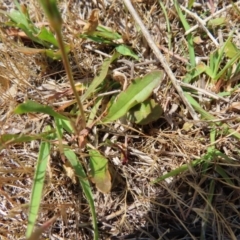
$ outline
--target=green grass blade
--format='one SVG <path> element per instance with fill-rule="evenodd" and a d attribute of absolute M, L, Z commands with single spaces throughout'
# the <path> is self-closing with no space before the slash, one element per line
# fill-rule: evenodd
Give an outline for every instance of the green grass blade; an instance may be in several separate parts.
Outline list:
<path fill-rule="evenodd" d="M 189 33 L 186 37 L 188 44 L 188 49 L 190 61 L 190 65 L 192 70 L 185 76 L 184 81 L 185 82 L 190 82 L 195 74 L 195 69 L 196 65 L 194 45 L 193 37 L 191 33 Z M 186 18 L 182 12 L 182 11 L 179 4 L 177 0 L 174 0 L 174 2 L 175 8 L 182 23 L 185 30 L 186 31 L 187 31 L 191 28 L 190 27 L 186 19 Z"/>
<path fill-rule="evenodd" d="M 208 120 L 214 120 L 214 116 L 213 116 L 202 108 L 198 103 L 189 93 L 185 92 L 184 93 L 185 96 L 189 102 L 194 108 L 198 113 L 200 113 L 202 118 Z"/>
<path fill-rule="evenodd" d="M 81 98 L 81 100 L 82 102 L 87 99 L 90 95 L 94 93 L 97 87 L 103 82 L 106 77 L 108 73 L 108 69 L 109 69 L 111 63 L 119 57 L 119 53 L 114 53 L 112 57 L 110 58 L 105 59 L 102 65 L 101 70 L 99 75 L 95 77 L 85 93 Z"/>
<path fill-rule="evenodd" d="M 170 177 L 172 177 L 176 176 L 185 171 L 189 169 L 190 165 L 192 167 L 194 167 L 200 164 L 201 162 L 202 164 L 203 159 L 199 159 L 195 160 L 188 164 L 184 164 L 178 168 L 175 169 L 166 174 L 165 174 L 162 176 L 156 179 L 151 183 L 154 184 L 164 180 Z"/>
<path fill-rule="evenodd" d="M 240 51 L 239 53 L 235 53 L 237 54 L 230 60 L 229 60 L 222 70 L 217 74 L 216 75 L 214 80 L 217 80 L 223 76 L 224 72 L 226 72 L 231 66 L 232 68 L 232 66 L 235 62 L 239 60 L 240 56 Z"/>
<path fill-rule="evenodd" d="M 215 126 L 212 126 L 212 128 L 210 132 L 210 143 L 213 144 L 209 146 L 207 150 L 207 156 L 212 156 L 212 160 L 216 153 L 216 151 L 214 143 L 215 143 L 216 139 L 216 130 Z M 204 162 L 202 167 L 202 171 L 205 175 L 208 169 L 209 169 L 209 165 L 211 161 L 211 159 L 209 162 L 208 160 Z M 210 159 L 209 157 L 208 159 Z"/>
<path fill-rule="evenodd" d="M 68 120 L 61 119 L 61 124 L 64 130 L 68 132 L 70 134 L 74 133 L 74 130 L 70 121 Z"/>
<path fill-rule="evenodd" d="M 75 153 L 70 149 L 66 149 L 68 148 L 64 149 L 64 153 L 66 157 L 75 171 L 76 175 L 78 176 L 79 182 L 82 188 L 87 200 L 89 204 L 92 217 L 92 220 L 94 232 L 94 240 L 98 240 L 99 238 L 98 234 L 97 219 L 94 205 L 93 196 L 91 189 L 91 187 L 85 172 L 84 169 Z"/>
<path fill-rule="evenodd" d="M 207 226 L 211 225 L 210 224 L 209 219 L 209 213 L 212 212 L 212 202 L 214 194 L 215 188 L 215 180 L 211 180 L 210 182 L 208 196 L 207 195 L 207 200 L 206 204 L 207 204 L 205 208 L 204 217 L 202 219 L 201 229 L 201 233 L 200 240 L 202 240 L 206 239 L 206 234 Z"/>
<path fill-rule="evenodd" d="M 209 120 L 213 120 L 216 118 L 213 116 L 209 113 L 203 109 L 202 108 L 193 97 L 189 94 L 185 92 L 184 93 L 184 94 L 190 103 L 198 113 L 200 113 L 203 119 Z M 220 122 L 215 122 L 216 125 L 221 125 L 223 129 L 224 129 L 226 133 L 231 134 L 236 138 L 240 140 L 240 135 L 236 130 L 229 128 L 229 126 L 225 123 L 221 124 Z"/>
<path fill-rule="evenodd" d="M 189 169 L 189 166 L 194 167 L 200 164 L 207 164 L 205 165 L 209 167 L 209 164 L 219 158 L 223 158 L 225 161 L 230 162 L 233 160 L 229 158 L 226 155 L 221 153 L 220 151 L 214 149 L 211 151 L 209 151 L 203 156 L 199 159 L 195 160 L 188 164 L 185 164 L 178 168 L 173 170 L 170 172 L 158 178 L 151 183 L 156 183 L 164 180 L 170 177 L 173 177 Z M 204 173 L 208 170 L 207 168 L 205 169 L 202 168 L 202 172 L 204 172 Z"/>
<path fill-rule="evenodd" d="M 98 110 L 99 110 L 100 105 L 102 102 L 102 97 L 98 97 L 100 98 L 97 98 L 95 104 L 94 102 L 93 108 L 92 108 L 90 113 L 89 116 L 87 124 L 87 126 L 91 126 L 91 124 L 93 124 L 95 118 L 96 118 Z"/>
<path fill-rule="evenodd" d="M 146 100 L 152 93 L 153 89 L 157 87 L 160 83 L 162 80 L 164 75 L 162 71 L 152 71 L 152 72 L 146 75 L 142 78 L 140 78 L 133 80 L 129 87 L 123 92 L 120 93 L 116 101 L 117 102 L 113 102 L 109 109 L 107 116 L 103 119 L 103 122 L 107 123 L 118 119 L 126 114 L 129 110 L 130 109 L 139 103 L 140 103 Z"/>
<path fill-rule="evenodd" d="M 226 172 L 220 165 L 216 165 L 215 169 L 217 173 L 221 176 L 222 176 L 222 177 L 226 183 L 227 183 L 234 188 L 235 188 L 235 186 L 233 182 L 232 183 L 231 179 Z"/>
<path fill-rule="evenodd" d="M 172 42 L 171 37 L 172 39 L 172 33 L 169 19 L 168 14 L 166 10 L 166 8 L 163 2 L 163 1 L 160 0 L 158 1 L 163 12 L 165 18 L 168 36 L 168 47 L 170 51 L 172 47 Z"/>
<path fill-rule="evenodd" d="M 28 224 L 27 229 L 26 236 L 28 239 L 31 235 L 33 231 L 36 222 L 39 209 L 41 201 L 42 193 L 43 188 L 44 184 L 46 169 L 50 154 L 50 143 L 46 142 L 42 142 L 40 146 L 39 156 L 38 157 L 34 179 L 31 198 L 29 209 Z"/>

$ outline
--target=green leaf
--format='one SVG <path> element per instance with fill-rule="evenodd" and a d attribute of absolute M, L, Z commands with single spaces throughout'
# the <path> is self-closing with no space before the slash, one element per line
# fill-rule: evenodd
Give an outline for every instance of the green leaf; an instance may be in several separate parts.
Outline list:
<path fill-rule="evenodd" d="M 191 95 L 186 92 L 184 92 L 184 94 L 189 102 L 194 108 L 194 109 L 198 111 L 198 113 L 200 113 L 203 119 L 209 120 L 213 120 L 214 118 L 214 116 L 213 116 L 202 108 L 199 104 Z"/>
<path fill-rule="evenodd" d="M 97 189 L 103 193 L 109 193 L 111 189 L 111 176 L 108 169 L 108 160 L 103 156 L 96 150 L 89 150 L 90 161 L 91 177 L 92 182 L 96 184 Z"/>
<path fill-rule="evenodd" d="M 43 132 L 45 133 L 34 135 L 16 134 L 4 134 L 0 136 L 0 149 L 5 144 L 13 144 L 27 142 L 34 140 L 45 139 L 45 141 L 47 137 L 51 132 Z"/>
<path fill-rule="evenodd" d="M 68 120 L 68 118 L 56 112 L 50 107 L 46 105 L 43 105 L 31 100 L 29 100 L 24 103 L 17 106 L 14 110 L 14 112 L 18 114 L 31 113 L 44 113 L 57 118 Z"/>
<path fill-rule="evenodd" d="M 140 103 L 146 100 L 152 93 L 153 89 L 157 87 L 160 83 L 162 80 L 164 75 L 163 71 L 158 70 L 160 71 L 153 71 L 142 78 L 139 78 L 135 80 L 133 80 L 129 87 L 124 92 L 120 93 L 116 101 L 112 103 L 112 104 L 109 109 L 108 112 L 107 116 L 102 120 L 104 123 L 109 122 L 111 122 L 118 119 L 126 114 L 129 110 L 130 109 L 139 103 Z"/>
<path fill-rule="evenodd" d="M 193 99 L 191 95 L 185 92 L 184 93 L 184 94 L 190 103 L 198 113 L 200 113 L 203 119 L 210 120 L 214 120 L 215 118 L 215 117 L 203 109 L 195 99 Z M 240 140 L 240 134 L 234 129 L 229 128 L 229 126 L 225 123 L 222 124 L 221 122 L 215 122 L 214 124 L 222 126 L 223 130 L 224 130 L 229 134 L 231 134 L 236 138 Z"/>
<path fill-rule="evenodd" d="M 127 116 L 130 121 L 141 125 L 145 125 L 157 120 L 158 119 L 162 116 L 163 110 L 161 106 L 157 103 L 156 103 L 154 99 L 148 99 L 141 103 L 130 109 L 130 110 Z"/>
<path fill-rule="evenodd" d="M 40 146 L 39 154 L 36 166 L 35 176 L 34 178 L 32 191 L 30 205 L 29 210 L 28 223 L 26 236 L 28 239 L 31 235 L 33 231 L 36 222 L 39 209 L 41 201 L 42 192 L 44 184 L 47 164 L 50 154 L 50 143 L 46 142 L 42 142 Z"/>
<path fill-rule="evenodd" d="M 61 123 L 64 130 L 68 132 L 70 134 L 71 134 L 75 131 L 74 130 L 70 121 L 68 120 L 60 119 L 62 123 Z"/>
<path fill-rule="evenodd" d="M 121 45 L 120 45 L 115 48 L 116 50 L 116 51 L 125 56 L 129 56 L 135 58 L 133 59 L 139 60 L 139 56 L 138 58 L 137 54 L 135 54 L 131 48 L 123 44 Z"/>
<path fill-rule="evenodd" d="M 0 11 L 2 13 L 3 13 L 8 16 L 11 20 L 15 27 L 21 28 L 29 38 L 33 41 L 40 44 L 45 47 L 50 49 L 51 45 L 53 45 L 58 48 L 58 43 L 53 33 L 49 31 L 44 27 L 40 29 L 36 27 L 29 17 L 29 15 L 27 9 L 23 11 L 18 1 L 14 1 L 15 4 L 18 10 L 14 10 L 9 13 L 2 11 Z"/>
<path fill-rule="evenodd" d="M 152 184 L 154 184 L 164 180 L 170 177 L 174 177 L 185 171 L 186 171 L 190 168 L 188 167 L 194 167 L 198 165 L 204 161 L 202 159 L 198 159 L 196 160 L 195 160 L 187 164 L 183 164 L 183 165 L 173 170 L 168 173 L 163 175 L 152 182 Z"/>
<path fill-rule="evenodd" d="M 51 32 L 44 27 L 42 27 L 37 35 L 38 38 L 42 40 L 52 44 L 56 47 L 58 47 L 58 43 L 55 37 L 52 32 Z"/>
<path fill-rule="evenodd" d="M 75 153 L 70 149 L 67 148 L 63 150 L 66 157 L 75 171 L 76 175 L 78 176 L 79 182 L 82 188 L 90 207 L 91 212 L 92 216 L 93 227 L 94 233 L 94 240 L 99 240 L 98 233 L 97 218 L 94 205 L 93 195 L 91 189 L 91 187 L 85 172 L 84 169 Z"/>
<path fill-rule="evenodd" d="M 226 17 L 218 17 L 220 18 L 211 19 L 208 21 L 207 26 L 210 27 L 214 27 L 224 25 L 228 22 L 227 21 Z"/>
<path fill-rule="evenodd" d="M 196 62 L 194 44 L 193 37 L 192 33 L 189 33 L 186 37 L 186 38 L 188 45 L 188 49 L 190 61 L 191 71 L 188 72 L 185 77 L 183 81 L 188 83 L 192 80 L 194 75 L 195 75 L 195 70 Z M 179 1 L 175 0 L 174 1 L 174 5 L 178 15 L 185 30 L 186 31 L 188 31 L 190 29 L 190 25 L 188 23 L 187 19 L 183 13 L 180 7 Z"/>
<path fill-rule="evenodd" d="M 122 38 L 121 35 L 119 35 L 116 31 L 115 33 L 112 29 L 101 26 L 98 26 L 97 28 L 96 35 L 99 36 L 100 36 L 109 40 L 118 40 Z"/>
<path fill-rule="evenodd" d="M 104 38 L 100 36 L 96 36 L 95 34 L 89 35 L 85 34 L 81 34 L 80 37 L 84 39 L 88 39 L 94 41 L 92 42 L 107 44 L 112 44 L 114 43 L 110 40 Z"/>
<path fill-rule="evenodd" d="M 98 43 L 110 44 L 115 45 L 114 40 L 120 40 L 122 36 L 112 30 L 108 28 L 102 26 L 98 26 L 96 31 L 95 31 L 91 34 L 90 35 L 86 34 L 81 34 L 80 37 L 84 39 L 86 39 L 86 38 Z"/>
<path fill-rule="evenodd" d="M 97 114 L 99 110 L 99 108 L 102 102 L 102 97 L 100 97 L 96 99 L 94 106 L 93 106 L 89 115 L 88 122 L 87 121 L 87 126 L 91 126 L 93 124 L 94 120 L 97 116 Z"/>
<path fill-rule="evenodd" d="M 108 69 L 109 69 L 111 63 L 119 57 L 119 55 L 118 53 L 114 53 L 112 57 L 110 58 L 105 59 L 102 65 L 101 70 L 99 75 L 95 77 L 85 93 L 81 98 L 82 103 L 85 99 L 86 99 L 92 94 L 93 94 L 98 86 L 103 82 L 106 77 L 108 73 Z"/>
<path fill-rule="evenodd" d="M 57 60 L 61 59 L 61 54 L 59 50 L 43 49 L 34 48 L 24 47 L 16 47 L 15 49 L 19 52 L 20 52 L 27 55 L 34 55 L 39 53 L 43 53 L 47 55 L 49 57 L 55 60 Z M 65 47 L 67 54 L 70 50 L 70 47 L 66 45 Z"/>
<path fill-rule="evenodd" d="M 11 20 L 15 23 L 20 25 L 21 24 L 25 26 L 26 27 L 30 26 L 29 25 L 29 23 L 25 15 L 20 12 L 16 10 L 14 10 L 9 13 L 7 13 L 7 14 Z"/>
<path fill-rule="evenodd" d="M 225 50 L 224 48 L 226 56 L 231 59 L 235 57 L 240 51 L 235 44 L 230 41 L 228 41 L 225 46 Z"/>

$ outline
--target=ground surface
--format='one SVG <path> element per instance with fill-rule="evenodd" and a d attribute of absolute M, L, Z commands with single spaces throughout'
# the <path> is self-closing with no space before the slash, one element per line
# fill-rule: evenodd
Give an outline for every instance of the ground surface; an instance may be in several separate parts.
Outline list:
<path fill-rule="evenodd" d="M 160 119 L 150 124 L 142 126 L 136 125 L 113 124 L 99 127 L 97 136 L 99 144 L 106 138 L 124 144 L 127 140 L 128 156 L 128 164 L 122 164 L 121 153 L 117 148 L 101 148 L 109 160 L 112 171 L 113 186 L 110 194 L 102 194 L 93 185 L 94 199 L 101 239 L 240 239 L 240 217 L 239 213 L 240 199 L 239 179 L 240 163 L 240 141 L 230 133 L 225 133 L 220 126 L 198 115 L 199 121 L 193 119 L 166 73 L 165 77 L 154 96 L 165 112 Z M 18 104 L 30 99 L 56 107 L 73 98 L 72 94 L 60 98 L 55 93 L 70 89 L 61 61 L 53 61 L 40 54 L 23 54 L 17 47 L 25 45 L 35 47 L 18 36 L 11 36 L 4 25 L 1 27 L 0 44 L 0 101 L 1 107 L 0 112 L 1 134 L 39 134 L 46 124 L 52 124 L 52 119 L 45 115 L 15 115 L 12 111 Z M 92 10 L 96 8 L 100 9 L 100 22 L 103 26 L 110 27 L 122 35 L 125 41 L 140 57 L 139 61 L 124 57 L 111 65 L 111 72 L 116 70 L 130 80 L 150 72 L 155 69 L 163 69 L 122 1 L 59 1 L 64 21 L 63 29 L 65 40 L 74 46 L 70 56 L 74 77 L 77 82 L 90 83 L 107 56 L 112 54 L 112 47 L 87 41 L 82 43 L 76 36 L 82 29 L 81 20 L 87 20 Z M 24 239 L 27 222 L 27 206 L 29 202 L 34 171 L 39 148 L 39 141 L 33 141 L 29 143 L 10 144 L 2 147 L 0 154 L 0 233 L 1 239 Z M 57 149 L 53 151 L 49 164 L 38 223 L 42 223 L 60 211 L 61 215 L 54 224 L 44 235 L 42 239 L 93 239 L 89 207 L 78 184 L 68 177 Z M 132 1 L 145 26 L 164 55 L 169 66 L 178 80 L 182 80 L 187 74 L 189 67 L 188 47 L 184 29 L 177 14 L 172 1 L 143 1 Z M 217 119 L 226 122 L 233 132 L 239 132 L 239 108 L 240 104 L 238 68 L 239 57 L 234 64 L 230 78 L 226 80 L 226 75 L 214 82 L 205 74 L 198 75 L 189 85 L 197 88 L 193 94 L 203 109 L 210 113 Z M 217 17 L 226 17 L 226 23 L 209 30 L 219 43 L 224 43 L 233 30 L 232 42 L 240 48 L 239 17 L 240 7 L 232 6 L 230 1 L 196 1 L 191 11 L 203 19 L 217 12 L 223 10 Z M 200 26 L 193 31 L 194 37 L 199 37 L 194 44 L 195 54 L 199 61 L 208 62 L 210 54 L 218 48 Z M 37 23 L 44 21 L 41 10 L 36 1 L 21 1 L 28 4 L 31 17 Z M 152 185 L 153 180 L 185 164 L 187 169 L 180 174 Z M 8 11 L 15 6 L 8 1 L 0 2 L 0 9 Z M 187 14 L 188 23 L 193 27 L 197 24 L 196 19 Z M 204 162 L 194 167 L 189 164 L 195 160 L 202 158 Z M 169 26 L 159 2 L 163 2 L 169 22 Z M 211 147 L 217 150 L 218 154 L 207 155 Z M 212 131 L 216 133 L 214 141 L 210 140 Z M 6 20 L 6 16 L 0 15 L 2 23 Z M 187 6 L 186 1 L 179 1 L 183 6 Z M 90 142 L 96 141 L 90 138 Z"/>

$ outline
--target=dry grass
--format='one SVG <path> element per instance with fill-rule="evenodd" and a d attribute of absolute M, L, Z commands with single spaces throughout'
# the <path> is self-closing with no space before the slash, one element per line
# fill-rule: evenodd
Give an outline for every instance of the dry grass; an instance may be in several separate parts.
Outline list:
<path fill-rule="evenodd" d="M 213 127 L 210 121 L 194 121 L 188 113 L 181 99 L 172 86 L 167 74 L 155 96 L 165 111 L 163 118 L 147 126 L 101 126 L 98 130 L 98 142 L 102 143 L 104 138 L 113 139 L 120 143 L 124 143 L 127 135 L 129 157 L 127 165 L 121 165 L 121 154 L 117 149 L 100 147 L 108 158 L 113 180 L 112 192 L 105 195 L 94 189 L 94 198 L 101 239 L 240 239 L 240 217 L 239 213 L 240 199 L 239 177 L 240 163 L 239 155 L 240 151 L 239 140 L 229 135 L 221 134 L 221 128 L 217 129 L 216 149 L 230 158 L 227 160 L 218 156 L 212 156 L 212 162 L 204 170 L 204 164 L 194 168 L 189 165 L 189 169 L 177 176 L 153 185 L 151 181 L 166 173 L 203 156 L 211 145 L 210 134 Z M 16 46 L 24 45 L 21 39 L 9 35 L 2 25 L 0 39 L 0 107 L 1 133 L 18 133 L 33 134 L 40 133 L 44 126 L 52 123 L 50 117 L 40 114 L 16 115 L 11 112 L 17 105 L 27 99 L 32 99 L 55 107 L 73 98 L 71 93 L 64 97 L 55 94 L 70 89 L 61 62 L 50 60 L 42 55 L 26 55 L 18 51 Z M 112 70 L 116 69 L 130 79 L 143 75 L 152 70 L 162 68 L 149 46 L 121 1 L 92 1 L 85 3 L 78 1 L 59 1 L 63 16 L 65 41 L 73 44 L 74 48 L 70 55 L 75 81 L 90 82 L 97 72 L 107 54 L 111 55 L 112 47 L 87 41 L 83 43 L 76 36 L 84 26 L 77 24 L 82 19 L 87 19 L 92 9 L 100 8 L 100 23 L 117 31 L 124 37 L 124 41 L 132 47 L 140 56 L 140 63 L 128 59 L 129 62 L 119 61 L 112 64 Z M 27 222 L 27 205 L 30 199 L 34 168 L 38 153 L 39 141 L 10 145 L 0 152 L 1 189 L 0 194 L 0 239 L 24 239 Z M 39 225 L 57 213 L 60 217 L 42 239 L 92 239 L 91 218 L 88 205 L 83 196 L 81 188 L 66 176 L 57 148 L 52 154 L 48 169 L 39 219 Z M 167 31 L 165 18 L 158 1 L 143 1 L 134 1 L 134 6 L 155 41 L 166 57 L 167 62 L 177 79 L 181 80 L 187 74 L 188 53 L 186 40 L 182 26 L 171 1 L 163 1 L 166 9 L 171 28 L 171 45 Z M 226 98 L 228 102 L 221 100 L 210 100 L 210 95 L 197 93 L 197 98 L 203 108 L 239 132 L 239 77 L 225 83 L 222 78 L 217 84 L 209 82 L 206 76 L 202 75 L 193 85 L 199 89 L 218 92 L 229 91 L 236 87 Z M 191 10 L 203 17 L 211 11 L 215 12 L 223 9 L 222 16 L 227 16 L 228 23 L 211 31 L 221 43 L 220 36 L 225 41 L 233 28 L 239 28 L 240 18 L 232 8 L 226 8 L 228 2 L 220 1 L 215 7 L 211 6 L 212 1 L 196 1 L 196 6 Z M 195 55 L 208 59 L 210 53 L 217 48 L 200 27 L 194 31 L 194 36 L 201 36 L 202 42 L 195 46 Z M 32 19 L 38 23 L 46 22 L 36 1 L 27 1 Z M 239 33 L 235 32 L 233 40 L 239 47 Z M 194 18 L 188 16 L 188 22 L 193 26 L 197 24 Z M 14 7 L 5 2 L 0 5 L 1 9 Z M 218 170 L 220 166 L 229 177 L 227 180 Z M 186 123 L 191 124 L 190 128 L 186 130 Z"/>

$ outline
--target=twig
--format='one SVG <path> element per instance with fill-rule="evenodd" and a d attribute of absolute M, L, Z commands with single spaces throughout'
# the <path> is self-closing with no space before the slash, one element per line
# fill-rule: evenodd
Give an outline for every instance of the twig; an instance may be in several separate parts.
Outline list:
<path fill-rule="evenodd" d="M 158 45 L 158 49 L 159 48 L 164 52 L 167 54 L 168 54 L 174 58 L 181 61 L 182 62 L 186 64 L 189 64 L 188 60 L 182 57 L 177 54 L 174 53 L 165 47 L 160 45 Z"/>
<path fill-rule="evenodd" d="M 181 82 L 180 81 L 180 85 L 185 87 L 193 89 L 199 91 L 197 92 L 202 92 L 202 93 L 211 97 L 218 100 L 220 99 L 225 102 L 229 102 L 228 100 L 220 96 L 218 96 L 218 95 L 207 90 L 196 87 L 190 84 L 185 83 Z"/>
<path fill-rule="evenodd" d="M 206 27 L 205 25 L 206 23 L 198 16 L 194 13 L 193 13 L 187 9 L 183 6 L 181 5 L 180 7 L 187 13 L 195 19 L 196 19 L 201 26 L 204 31 L 206 32 L 209 37 L 213 42 L 216 46 L 217 48 L 219 45 L 219 43 L 218 42 L 209 31 Z"/>
<path fill-rule="evenodd" d="M 224 7 L 210 16 L 203 20 L 204 25 L 206 25 L 207 22 L 216 16 L 225 11 L 228 9 L 232 8 L 234 4 L 236 6 L 240 5 L 240 1 L 237 2 L 233 4 L 234 3 L 232 3 L 225 7 Z M 187 31 L 186 31 L 185 35 L 187 35 L 198 28 L 199 26 L 198 24 L 194 26 Z"/>
<path fill-rule="evenodd" d="M 111 57 L 112 56 L 101 51 L 94 49 L 89 45 L 87 45 L 84 47 L 94 52 L 99 54 L 100 55 L 107 57 Z"/>
<path fill-rule="evenodd" d="M 161 63 L 163 66 L 163 67 L 171 80 L 171 81 L 173 85 L 177 91 L 182 100 L 186 106 L 188 108 L 189 112 L 194 120 L 198 120 L 199 119 L 196 113 L 191 105 L 187 100 L 185 97 L 183 92 L 181 88 L 177 82 L 177 80 L 174 75 L 167 63 L 164 57 L 153 40 L 151 36 L 146 28 L 142 22 L 139 16 L 133 7 L 130 0 L 124 0 L 124 2 L 127 8 L 133 17 L 136 22 L 139 26 L 144 36 L 150 47 L 153 51 L 155 55 Z"/>
<path fill-rule="evenodd" d="M 143 66 L 144 65 L 156 63 L 159 61 L 156 60 L 151 60 L 147 61 L 139 63 L 134 64 L 134 67 Z M 114 69 L 114 71 L 117 71 L 124 70 L 130 67 L 128 64 L 127 66 L 125 66 Z M 121 60 L 116 61 L 118 62 Z"/>
<path fill-rule="evenodd" d="M 100 97 L 112 95 L 118 93 L 122 92 L 120 91 L 122 90 L 115 90 L 113 91 L 107 92 L 100 94 L 97 95 L 97 97 Z"/>
<path fill-rule="evenodd" d="M 129 65 L 131 71 L 130 74 L 131 79 L 133 79 L 134 75 L 134 62 L 128 61 L 130 60 L 122 59 L 120 60 L 118 60 L 118 62 L 122 62 L 128 65 Z"/>

